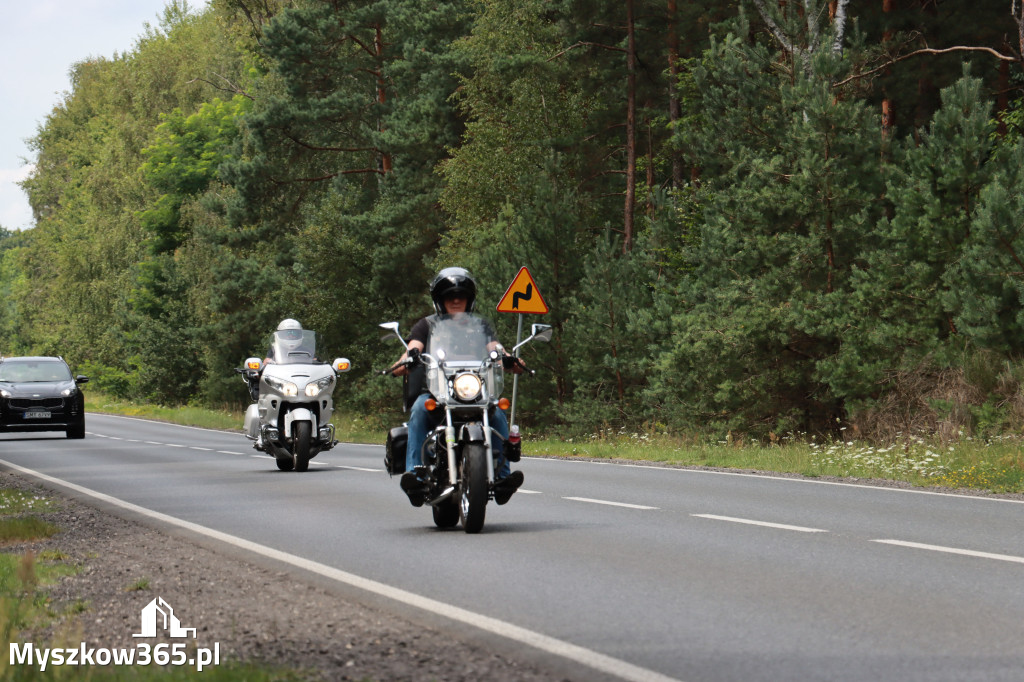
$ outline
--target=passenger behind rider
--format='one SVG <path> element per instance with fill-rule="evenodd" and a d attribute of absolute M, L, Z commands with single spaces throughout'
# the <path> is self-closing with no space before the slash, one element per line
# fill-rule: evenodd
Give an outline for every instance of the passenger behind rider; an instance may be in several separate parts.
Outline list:
<path fill-rule="evenodd" d="M 432 416 L 425 407 L 429 394 L 424 384 L 410 381 L 410 387 L 417 395 L 410 409 L 406 461 L 406 472 L 401 479 L 401 486 L 414 506 L 422 506 L 429 492 L 429 485 L 421 459 L 422 447 L 430 432 L 439 422 L 440 416 Z M 430 293 L 437 315 L 455 315 L 474 312 L 477 285 L 468 271 L 459 267 L 450 267 L 440 271 L 431 282 Z M 502 445 L 509 432 L 507 418 L 502 410 L 495 409 L 489 425 L 502 437 L 491 440 L 497 466 L 495 473 L 495 502 L 505 504 L 525 480 L 521 471 L 511 472 L 509 463 L 502 453 Z M 411 354 L 421 353 L 428 346 L 430 329 L 429 318 L 423 317 L 413 326 L 408 343 L 408 349 L 398 361 L 398 367 L 392 372 L 396 377 L 410 374 L 409 365 L 403 364 Z M 508 368 L 517 375 L 523 371 L 522 364 L 517 360 Z M 492 331 L 492 341 L 487 345 L 490 351 L 500 346 Z"/>

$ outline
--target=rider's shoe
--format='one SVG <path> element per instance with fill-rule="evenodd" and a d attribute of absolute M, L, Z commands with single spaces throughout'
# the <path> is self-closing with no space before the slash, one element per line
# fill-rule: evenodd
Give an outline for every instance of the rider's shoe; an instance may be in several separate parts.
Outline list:
<path fill-rule="evenodd" d="M 524 474 L 520 471 L 515 471 L 510 473 L 507 477 L 495 481 L 494 486 L 494 500 L 499 505 L 505 504 L 524 482 Z"/>
<path fill-rule="evenodd" d="M 415 507 L 421 507 L 425 502 L 429 494 L 429 482 L 415 470 L 405 472 L 400 479 L 400 485 L 407 495 L 411 503 Z"/>

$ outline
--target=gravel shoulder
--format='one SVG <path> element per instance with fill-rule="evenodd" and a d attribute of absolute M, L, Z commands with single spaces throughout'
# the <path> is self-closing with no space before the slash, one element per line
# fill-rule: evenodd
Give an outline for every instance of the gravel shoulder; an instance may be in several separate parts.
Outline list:
<path fill-rule="evenodd" d="M 481 638 L 453 639 L 453 628 L 435 629 L 342 596 L 324 586 L 239 557 L 89 505 L 11 473 L 0 471 L 0 487 L 24 490 L 57 501 L 56 509 L 38 515 L 62 529 L 48 540 L 1 547 L 0 551 L 17 554 L 59 551 L 80 569 L 48 589 L 53 611 L 66 613 L 47 628 L 22 634 L 22 641 L 42 645 L 105 648 L 134 648 L 140 643 L 181 642 L 161 637 L 140 640 L 131 635 L 141 632 L 141 610 L 159 595 L 172 606 L 183 627 L 196 627 L 195 647 L 210 648 L 219 643 L 221 659 L 265 663 L 299 670 L 311 680 L 420 680 L 549 682 L 590 677 L 584 670 L 570 677 L 543 668 L 536 656 L 513 657 L 497 654 Z"/>

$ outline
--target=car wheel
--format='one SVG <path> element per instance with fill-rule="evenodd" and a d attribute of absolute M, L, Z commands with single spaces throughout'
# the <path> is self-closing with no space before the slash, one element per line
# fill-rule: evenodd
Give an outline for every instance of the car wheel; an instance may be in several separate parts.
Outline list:
<path fill-rule="evenodd" d="M 83 439 L 85 436 L 85 425 L 84 420 L 78 423 L 68 426 L 66 430 L 66 435 L 68 439 Z"/>

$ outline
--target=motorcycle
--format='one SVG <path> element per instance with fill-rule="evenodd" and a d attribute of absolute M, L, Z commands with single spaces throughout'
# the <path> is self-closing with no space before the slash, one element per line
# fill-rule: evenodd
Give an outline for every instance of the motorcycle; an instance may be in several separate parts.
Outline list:
<path fill-rule="evenodd" d="M 495 456 L 491 436 L 501 437 L 491 426 L 495 409 L 508 409 L 509 401 L 502 397 L 505 363 L 519 363 L 517 352 L 530 341 L 549 341 L 553 332 L 549 325 L 534 324 L 529 337 L 514 347 L 510 356 L 500 346 L 488 349 L 490 325 L 480 316 L 466 314 L 432 316 L 428 343 L 421 353 L 413 352 L 403 364 L 413 367 L 423 365 L 428 394 L 427 409 L 440 417 L 438 425 L 428 436 L 420 451 L 430 489 L 425 503 L 431 507 L 435 526 L 446 529 L 460 523 L 466 533 L 478 533 L 483 528 L 487 504 L 495 495 Z M 391 475 L 404 473 L 406 461 L 407 426 L 390 429 L 385 447 L 385 467 Z M 520 461 L 521 439 L 518 425 L 513 424 L 503 445 L 504 456 L 511 462 Z M 378 325 L 396 335 L 408 351 L 396 321 Z M 387 375 L 403 365 L 399 364 L 381 372 Z"/>
<path fill-rule="evenodd" d="M 310 330 L 282 330 L 274 332 L 270 343 L 269 357 L 274 360 L 266 362 L 256 357 L 246 358 L 245 367 L 236 370 L 248 385 L 253 402 L 247 408 L 244 419 L 244 431 L 256 450 L 273 455 L 280 471 L 307 471 L 310 459 L 336 445 L 334 425 L 330 423 L 333 407 L 332 393 L 338 376 L 351 368 L 348 358 L 336 358 L 330 366 L 315 359 L 316 333 Z"/>

